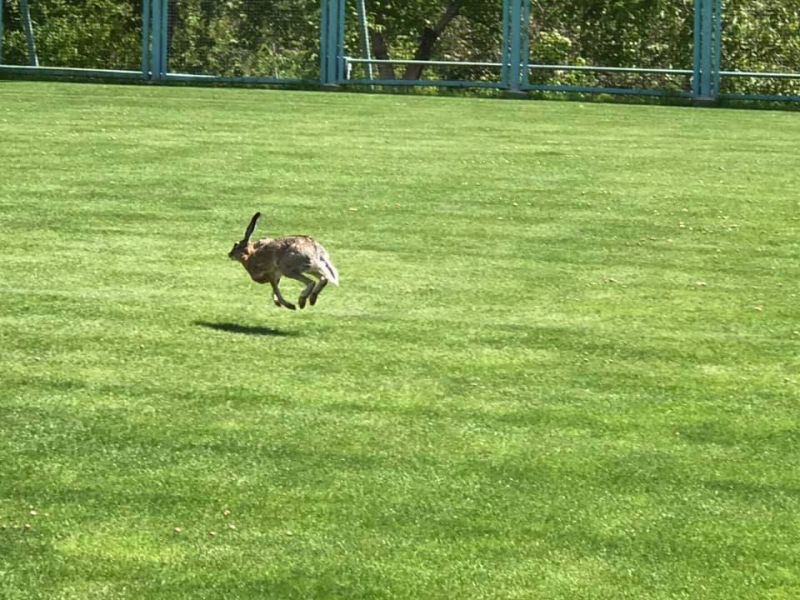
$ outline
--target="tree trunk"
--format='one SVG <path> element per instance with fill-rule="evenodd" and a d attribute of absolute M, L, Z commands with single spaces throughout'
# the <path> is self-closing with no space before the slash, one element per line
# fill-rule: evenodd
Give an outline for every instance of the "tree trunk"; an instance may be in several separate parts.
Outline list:
<path fill-rule="evenodd" d="M 375 21 L 376 27 L 368 29 L 372 45 L 374 58 L 381 60 L 390 60 L 389 51 L 383 32 L 386 26 L 386 15 L 384 11 L 383 3 L 379 2 L 376 8 Z M 396 79 L 394 65 L 386 63 L 379 63 L 377 66 L 380 79 L 391 80 Z"/>
<path fill-rule="evenodd" d="M 372 41 L 373 52 L 375 59 L 385 60 L 389 60 L 388 48 L 384 38 L 382 32 L 371 29 L 370 34 Z M 382 63 L 377 64 L 380 79 L 393 80 L 396 78 L 394 67 L 392 64 Z"/>
<path fill-rule="evenodd" d="M 421 36 L 419 45 L 415 53 L 414 60 L 423 61 L 430 60 L 435 45 L 441 35 L 450 23 L 459 13 L 463 5 L 465 0 L 451 0 L 443 15 L 432 29 L 427 27 L 423 31 Z M 409 64 L 406 69 L 403 78 L 407 80 L 417 80 L 421 78 L 425 65 L 413 64 Z"/>

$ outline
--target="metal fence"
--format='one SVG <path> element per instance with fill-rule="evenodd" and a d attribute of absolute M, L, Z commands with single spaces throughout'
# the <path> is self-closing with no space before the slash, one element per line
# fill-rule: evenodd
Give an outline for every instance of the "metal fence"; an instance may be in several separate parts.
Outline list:
<path fill-rule="evenodd" d="M 496 89 L 522 95 L 532 92 L 606 93 L 679 97 L 712 103 L 720 98 L 800 101 L 800 0 L 685 0 L 654 0 L 648 3 L 576 3 L 565 0 L 487 0 L 480 2 L 437 0 L 422 3 L 357 0 L 0 0 L 0 75 L 46 75 L 58 77 L 113 77 L 157 82 L 188 81 L 287 84 L 471 87 Z"/>

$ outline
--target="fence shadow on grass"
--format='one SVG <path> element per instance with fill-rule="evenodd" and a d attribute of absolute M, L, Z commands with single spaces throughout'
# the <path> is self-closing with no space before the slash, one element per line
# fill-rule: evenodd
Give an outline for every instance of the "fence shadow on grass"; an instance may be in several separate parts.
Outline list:
<path fill-rule="evenodd" d="M 253 326 L 234 323 L 222 322 L 218 323 L 203 321 L 194 321 L 195 325 L 206 328 L 224 332 L 248 335 L 285 337 L 298 335 L 296 332 L 286 331 L 263 326 Z"/>

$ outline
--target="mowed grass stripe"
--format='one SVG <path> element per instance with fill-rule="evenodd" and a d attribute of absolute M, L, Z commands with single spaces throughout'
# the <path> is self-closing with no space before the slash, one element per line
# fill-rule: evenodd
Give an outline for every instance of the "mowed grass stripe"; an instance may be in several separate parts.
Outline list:
<path fill-rule="evenodd" d="M 0 87 L 0 244 L 0 596 L 10 598 L 794 598 L 799 594 L 797 376 L 800 371 L 797 117 L 792 113 L 273 91 L 5 82 Z M 324 290 L 316 307 L 293 313 L 273 308 L 267 287 L 254 285 L 226 254 L 257 209 L 265 215 L 257 235 L 309 233 L 325 244 L 341 274 L 342 288 Z M 301 288 L 289 280 L 281 285 L 288 300 Z"/>

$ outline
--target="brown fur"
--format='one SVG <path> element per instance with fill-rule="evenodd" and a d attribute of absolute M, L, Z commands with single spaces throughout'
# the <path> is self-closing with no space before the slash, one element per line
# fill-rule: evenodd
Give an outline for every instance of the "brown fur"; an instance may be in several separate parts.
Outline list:
<path fill-rule="evenodd" d="M 267 238 L 252 242 L 248 241 L 261 214 L 257 212 L 253 217 L 243 239 L 235 245 L 229 254 L 230 258 L 241 263 L 255 282 L 271 284 L 274 304 L 294 310 L 295 305 L 285 300 L 280 292 L 279 283 L 282 276 L 297 280 L 305 285 L 298 302 L 301 309 L 305 307 L 307 300 L 313 307 L 319 294 L 329 282 L 338 286 L 338 274 L 330 259 L 326 250 L 313 238 L 306 236 L 290 236 L 273 239 Z M 316 281 L 307 275 L 318 277 Z"/>

